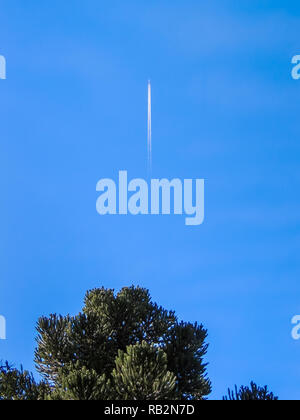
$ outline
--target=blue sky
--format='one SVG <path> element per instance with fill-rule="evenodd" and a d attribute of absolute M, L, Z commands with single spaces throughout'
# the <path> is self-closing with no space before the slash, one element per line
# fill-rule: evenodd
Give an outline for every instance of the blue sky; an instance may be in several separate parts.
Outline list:
<path fill-rule="evenodd" d="M 7 341 L 0 341 L 0 357 L 32 369 L 36 319 L 53 312 L 76 314 L 81 308 L 85 290 L 103 285 L 116 289 L 133 284 L 148 287 L 154 299 L 186 321 L 201 321 L 209 330 L 208 372 L 213 384 L 213 398 L 220 398 L 229 386 L 245 384 L 252 380 L 267 385 L 282 398 L 300 399 L 300 343 L 291 339 L 291 318 L 300 312 L 300 224 L 299 169 L 300 149 L 299 104 L 300 82 L 291 78 L 291 58 L 299 52 L 300 5 L 298 1 L 232 0 L 203 2 L 186 0 L 140 2 L 136 0 L 101 2 L 94 0 L 65 2 L 59 1 L 1 0 L 0 53 L 7 58 L 7 81 L 0 80 L 0 181 L 1 195 L 0 218 L 0 314 L 7 318 Z M 205 178 L 206 219 L 201 227 L 186 227 L 182 217 L 100 217 L 95 210 L 97 180 L 107 177 L 116 178 L 118 170 L 127 169 L 130 178 L 146 176 L 146 151 L 147 79 L 152 79 L 153 112 L 153 177 Z"/>

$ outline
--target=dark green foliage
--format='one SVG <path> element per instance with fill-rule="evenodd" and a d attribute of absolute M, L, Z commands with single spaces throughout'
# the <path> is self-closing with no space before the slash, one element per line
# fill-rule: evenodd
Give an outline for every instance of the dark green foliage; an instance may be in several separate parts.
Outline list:
<path fill-rule="evenodd" d="M 208 348 L 205 342 L 207 333 L 202 326 L 182 323 L 178 322 L 174 312 L 166 310 L 152 302 L 148 291 L 138 287 L 123 288 L 117 295 L 113 290 L 101 288 L 92 290 L 86 294 L 83 312 L 76 317 L 52 315 L 48 318 L 41 318 L 38 322 L 37 329 L 38 333 L 35 360 L 38 371 L 52 387 L 52 399 L 126 399 L 130 397 L 134 399 L 147 399 L 151 397 L 157 399 L 171 398 L 182 399 L 201 399 L 210 393 L 210 383 L 206 377 L 206 365 L 202 362 Z M 137 363 L 133 368 L 133 360 Z"/>
<path fill-rule="evenodd" d="M 18 370 L 12 367 L 6 362 L 4 365 L 0 366 L 0 400 L 41 400 L 45 399 L 45 396 L 49 393 L 49 389 L 48 385 L 44 382 L 37 384 L 31 374 L 22 368 Z"/>
<path fill-rule="evenodd" d="M 224 397 L 223 400 L 239 401 L 256 400 L 263 400 L 265 401 L 278 400 L 278 397 L 275 397 L 273 393 L 268 390 L 267 386 L 263 387 L 263 388 L 258 386 L 253 382 L 251 382 L 250 387 L 245 387 L 243 386 L 238 390 L 237 386 L 235 386 L 235 391 L 233 391 L 229 389 L 228 392 L 228 396 Z"/>
<path fill-rule="evenodd" d="M 140 344 L 131 345 L 127 347 L 126 353 L 120 350 L 116 362 L 116 367 L 112 373 L 114 387 L 116 394 L 116 399 L 127 400 L 153 400 L 174 399 L 176 394 L 174 393 L 176 378 L 174 374 L 167 370 L 167 357 L 164 351 L 154 346 L 149 344 L 144 341 Z"/>
<path fill-rule="evenodd" d="M 110 352 L 112 351 L 112 344 L 102 330 L 96 317 L 92 315 L 80 314 L 72 318 L 69 316 L 64 317 L 51 314 L 49 318 L 41 318 L 38 322 L 37 327 L 38 335 L 37 340 L 38 346 L 35 352 L 35 359 L 37 370 L 50 383 L 55 384 L 59 374 L 61 378 L 62 368 L 65 374 L 76 365 L 78 367 L 86 367 L 90 370 L 94 370 L 99 373 L 108 373 L 113 369 L 114 365 Z"/>
<path fill-rule="evenodd" d="M 35 353 L 36 368 L 43 378 L 40 384 L 36 382 L 31 374 L 26 371 L 14 369 L 6 363 L 0 370 L 0 400 L 163 400 L 167 399 L 182 400 L 203 400 L 211 391 L 210 382 L 207 378 L 204 360 L 207 350 L 207 332 L 202 325 L 179 322 L 173 311 L 168 311 L 152 302 L 148 291 L 138 287 L 123 288 L 117 295 L 113 290 L 103 288 L 90 291 L 86 294 L 83 310 L 76 317 L 52 315 L 40 318 L 37 324 L 37 347 Z M 235 388 L 235 392 L 230 390 L 224 400 L 278 400 L 267 388 L 259 388 L 252 382 L 250 387 Z"/>
<path fill-rule="evenodd" d="M 210 393 L 210 383 L 206 378 L 205 374 L 207 365 L 203 363 L 203 359 L 207 351 L 208 345 L 204 344 L 207 337 L 207 332 L 202 325 L 186 323 L 181 322 L 175 325 L 168 333 L 163 348 L 166 353 L 168 362 L 168 369 L 176 374 L 177 382 L 177 389 L 178 398 L 183 399 L 202 399 L 202 397 Z"/>
<path fill-rule="evenodd" d="M 58 376 L 56 387 L 55 387 L 53 392 L 49 393 L 46 399 L 53 400 L 81 400 L 85 401 L 92 400 L 108 400 L 112 395 L 112 391 L 110 381 L 107 381 L 105 375 L 100 376 L 93 370 L 89 370 L 85 367 L 80 367 L 79 362 L 74 366 L 70 366 L 67 371 L 62 370 Z"/>

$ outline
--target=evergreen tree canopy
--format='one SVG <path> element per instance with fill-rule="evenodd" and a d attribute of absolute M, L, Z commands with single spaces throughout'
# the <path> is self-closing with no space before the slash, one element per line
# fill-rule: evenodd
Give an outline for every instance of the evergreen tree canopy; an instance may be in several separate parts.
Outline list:
<path fill-rule="evenodd" d="M 253 382 L 251 382 L 250 387 L 245 387 L 243 386 L 238 390 L 237 386 L 235 386 L 235 391 L 233 391 L 229 389 L 228 392 L 228 396 L 223 397 L 223 400 L 239 401 L 256 400 L 262 400 L 267 401 L 274 400 L 278 400 L 278 397 L 275 397 L 273 393 L 268 390 L 267 386 L 263 387 L 263 388 L 258 386 Z"/>
<path fill-rule="evenodd" d="M 47 384 L 44 382 L 37 384 L 33 377 L 33 375 L 26 371 L 24 371 L 22 367 L 20 371 L 16 369 L 11 366 L 6 362 L 4 365 L 0 366 L 0 400 L 35 400 L 44 399 L 50 390 Z"/>
<path fill-rule="evenodd" d="M 75 316 L 52 315 L 40 318 L 37 323 L 37 347 L 35 353 L 36 367 L 43 379 L 40 383 L 36 382 L 33 375 L 23 369 L 17 370 L 7 363 L 0 366 L 0 400 L 163 400 L 167 399 L 190 400 L 203 400 L 211 391 L 211 386 L 206 373 L 206 365 L 203 360 L 207 351 L 207 332 L 202 325 L 179 322 L 174 312 L 166 310 L 151 301 L 148 290 L 137 287 L 128 287 L 117 293 L 110 289 L 95 289 L 87 292 L 82 312 Z M 222 400 L 278 400 L 266 387 L 262 388 L 251 382 L 250 386 L 228 391 L 228 395 Z"/>
<path fill-rule="evenodd" d="M 37 326 L 37 348 L 35 354 L 35 362 L 38 371 L 52 390 L 51 399 L 163 399 L 168 398 L 189 400 L 194 399 L 203 399 L 211 392 L 210 383 L 206 376 L 206 364 L 202 361 L 207 351 L 206 337 L 207 332 L 202 325 L 179 322 L 174 312 L 166 310 L 151 301 L 148 290 L 137 287 L 123 288 L 117 295 L 113 290 L 104 288 L 91 290 L 86 295 L 83 310 L 76 317 L 52 315 L 39 319 Z"/>
<path fill-rule="evenodd" d="M 128 346 L 126 353 L 120 350 L 116 362 L 116 367 L 113 372 L 113 381 L 116 394 L 116 399 L 135 400 L 145 400 L 172 399 L 176 395 L 174 391 L 176 384 L 176 379 L 175 374 L 167 370 L 167 354 L 161 349 L 149 344 L 144 341 L 140 344 Z"/>

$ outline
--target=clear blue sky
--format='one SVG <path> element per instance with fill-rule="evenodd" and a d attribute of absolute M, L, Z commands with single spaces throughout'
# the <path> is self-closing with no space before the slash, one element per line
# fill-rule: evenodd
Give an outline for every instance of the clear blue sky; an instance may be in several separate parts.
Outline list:
<path fill-rule="evenodd" d="M 7 59 L 7 81 L 0 81 L 0 183 L 1 195 L 0 218 L 0 314 L 7 318 L 7 341 L 0 341 L 0 357 L 32 369 L 36 319 L 53 312 L 76 314 L 81 308 L 85 290 L 103 285 L 116 289 L 133 284 L 148 287 L 154 299 L 167 308 L 176 310 L 180 319 L 203 322 L 209 332 L 209 375 L 213 384 L 213 398 L 220 398 L 229 386 L 248 383 L 252 379 L 269 387 L 282 398 L 300 399 L 300 343 L 291 339 L 291 317 L 300 313 L 300 198 L 299 193 L 300 125 L 300 82 L 291 79 L 291 57 L 300 53 L 300 1 L 269 0 L 151 1 L 65 1 L 1 0 L 0 51 Z M 95 210 L 97 181 L 104 177 L 115 177 L 120 169 L 127 169 L 130 177 L 144 177 L 146 173 L 146 149 L 147 79 L 152 79 L 153 99 L 153 174 L 158 177 L 206 178 L 206 220 L 201 227 L 186 227 L 182 217 L 100 217 Z"/>

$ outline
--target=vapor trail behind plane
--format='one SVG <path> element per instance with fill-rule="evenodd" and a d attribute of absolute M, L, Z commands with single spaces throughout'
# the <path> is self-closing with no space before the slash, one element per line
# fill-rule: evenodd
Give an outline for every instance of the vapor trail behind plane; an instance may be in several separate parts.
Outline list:
<path fill-rule="evenodd" d="M 152 167 L 152 117 L 151 92 L 151 83 L 149 79 L 148 84 L 148 133 L 147 137 L 148 157 L 148 167 L 149 173 L 151 173 Z"/>

